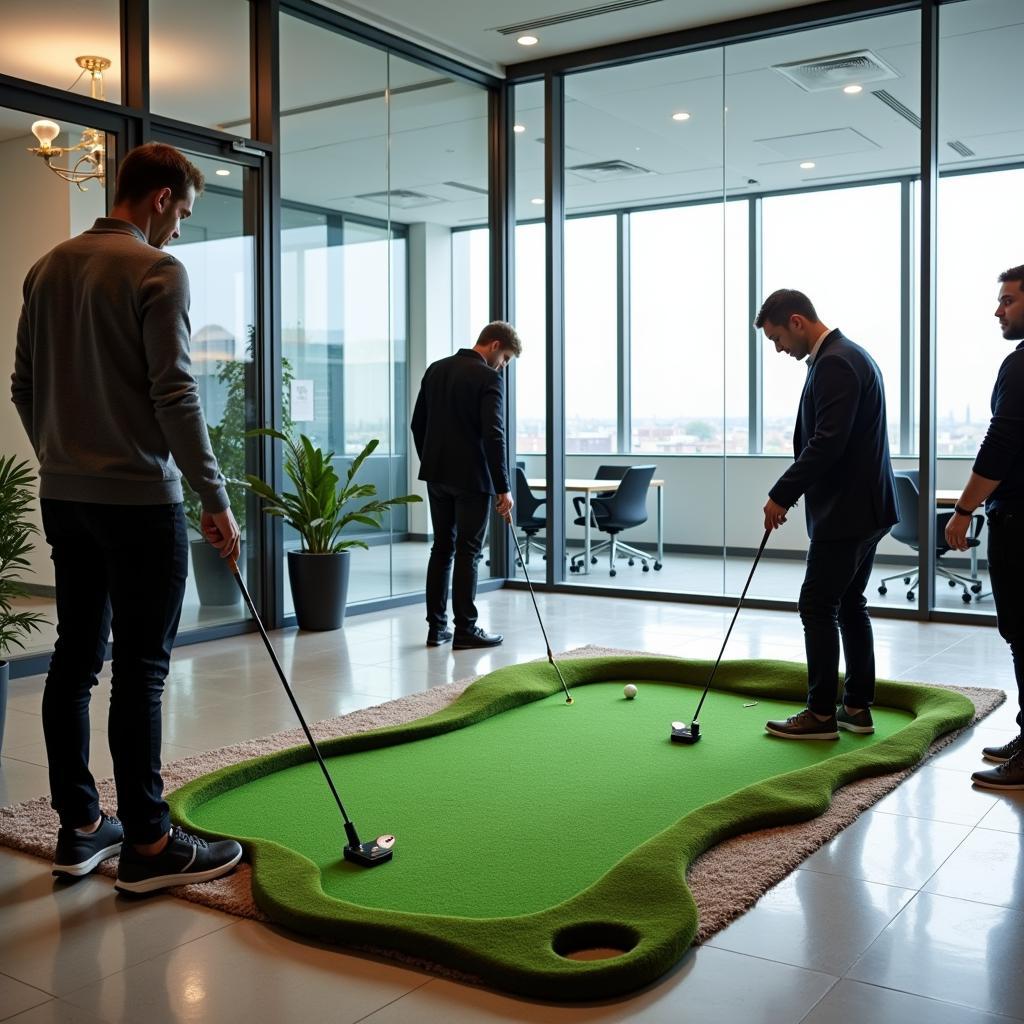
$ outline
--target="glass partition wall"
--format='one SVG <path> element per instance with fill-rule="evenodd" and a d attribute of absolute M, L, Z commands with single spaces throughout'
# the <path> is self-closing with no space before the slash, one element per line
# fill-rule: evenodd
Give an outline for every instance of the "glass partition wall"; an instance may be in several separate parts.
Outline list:
<path fill-rule="evenodd" d="M 425 498 L 409 430 L 410 414 L 426 365 L 472 342 L 489 317 L 487 230 L 458 232 L 465 222 L 487 221 L 487 91 L 296 17 L 281 15 L 282 262 L 282 346 L 286 409 L 293 427 L 333 453 L 342 478 L 354 458 L 373 440 L 378 446 L 360 469 L 360 480 L 374 484 L 381 498 L 416 492 Z M 426 501 L 388 512 L 379 531 L 362 524 L 345 534 L 368 545 L 368 550 L 353 549 L 349 600 L 358 603 L 422 591 L 431 533 Z M 285 552 L 300 544 L 296 533 L 285 528 Z M 461 295 L 453 293 L 453 266 L 458 263 Z M 284 608 L 291 611 L 291 597 L 286 589 Z"/>

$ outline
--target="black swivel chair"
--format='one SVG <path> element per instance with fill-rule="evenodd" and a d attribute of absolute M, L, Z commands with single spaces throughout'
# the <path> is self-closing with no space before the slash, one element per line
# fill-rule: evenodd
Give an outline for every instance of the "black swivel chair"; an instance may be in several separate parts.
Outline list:
<path fill-rule="evenodd" d="M 546 557 L 546 546 L 536 539 L 537 534 L 546 527 L 546 514 L 537 511 L 546 505 L 546 497 L 538 498 L 530 489 L 524 468 L 517 463 L 515 474 L 515 514 L 516 524 L 526 537 L 525 544 L 521 545 L 523 549 L 525 562 L 529 564 L 531 547 Z"/>
<path fill-rule="evenodd" d="M 482 547 L 484 551 L 490 549 L 490 520 L 489 518 Z M 525 474 L 526 465 L 525 460 L 521 460 L 517 459 L 515 464 L 517 474 L 521 469 Z M 516 484 L 516 495 L 514 500 L 518 504 L 520 499 L 519 496 L 518 484 Z M 485 559 L 485 565 L 489 567 L 491 562 L 489 557 Z M 527 563 L 529 553 L 527 549 Z"/>
<path fill-rule="evenodd" d="M 618 534 L 624 530 L 636 527 L 647 521 L 646 501 L 649 488 L 656 468 L 653 464 L 627 467 L 618 489 L 607 498 L 597 497 L 591 502 L 591 526 L 609 535 L 609 540 L 601 542 L 591 549 L 592 561 L 596 561 L 596 553 L 606 547 L 609 552 L 609 572 L 612 577 L 616 575 L 615 560 L 620 551 L 628 557 L 628 564 L 633 565 L 636 558 L 640 558 L 644 573 L 650 570 L 648 562 L 654 558 L 647 553 L 618 540 Z M 573 556 L 570 562 L 570 571 L 576 573 L 582 568 L 586 555 L 582 553 Z M 575 518 L 575 526 L 586 526 L 585 514 Z"/>
<path fill-rule="evenodd" d="M 919 550 L 918 516 L 920 500 L 915 471 L 913 475 L 898 472 L 895 476 L 899 521 L 892 529 L 891 536 L 915 551 Z M 936 561 L 936 574 L 947 580 L 950 587 L 960 586 L 964 589 L 961 596 L 965 605 L 972 602 L 972 594 L 981 599 L 982 582 L 952 571 Z M 900 577 L 908 587 L 907 599 L 913 601 L 920 574 L 915 570 L 897 573 L 882 579 L 878 588 L 879 595 L 887 594 L 887 583 Z M 944 531 L 953 513 L 936 510 L 936 554 L 939 559 L 951 550 L 945 542 Z M 980 543 L 979 537 L 984 521 L 983 515 L 974 515 L 974 536 L 967 539 L 969 547 L 977 547 Z"/>

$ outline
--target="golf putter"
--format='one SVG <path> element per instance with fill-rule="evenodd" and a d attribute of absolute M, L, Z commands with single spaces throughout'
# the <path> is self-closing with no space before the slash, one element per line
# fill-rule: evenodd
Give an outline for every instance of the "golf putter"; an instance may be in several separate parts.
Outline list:
<path fill-rule="evenodd" d="M 321 754 L 296 700 L 239 571 L 236 559 L 230 555 L 227 561 L 248 608 L 258 628 L 267 650 L 318 762 L 343 819 L 345 833 L 348 841 L 343 850 L 344 859 L 358 865 L 366 867 L 376 866 L 392 859 L 395 836 L 387 834 L 379 836 L 371 842 L 362 842 L 353 823 L 348 816 Z"/>
<path fill-rule="evenodd" d="M 558 666 L 554 659 L 550 644 L 539 610 L 522 551 L 514 526 L 511 521 L 511 513 L 505 518 L 514 540 L 520 563 L 527 581 L 537 618 L 543 634 L 549 662 L 555 670 L 566 696 L 565 704 L 572 705 L 574 701 Z"/>
<path fill-rule="evenodd" d="M 699 717 L 702 706 L 711 686 L 749 586 L 771 532 L 770 528 L 766 529 L 735 611 L 717 660 L 702 694 L 689 728 L 684 722 L 676 721 L 671 724 L 671 741 L 684 744 L 693 744 L 699 741 L 701 737 Z"/>

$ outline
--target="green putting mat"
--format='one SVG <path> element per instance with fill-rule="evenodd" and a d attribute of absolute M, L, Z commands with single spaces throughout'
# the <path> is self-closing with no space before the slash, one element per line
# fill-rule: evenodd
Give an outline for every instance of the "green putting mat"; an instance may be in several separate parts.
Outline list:
<path fill-rule="evenodd" d="M 826 809 L 833 789 L 853 779 L 897 770 L 915 764 L 935 737 L 969 722 L 974 708 L 965 697 L 934 687 L 880 682 L 873 737 L 843 733 L 839 741 L 784 741 L 764 734 L 763 721 L 788 715 L 805 693 L 804 666 L 760 661 L 723 663 L 701 715 L 704 737 L 692 747 L 670 743 L 670 722 L 689 719 L 711 663 L 631 657 L 561 662 L 576 702 L 568 707 L 551 666 L 535 663 L 502 669 L 476 682 L 447 709 L 412 723 L 322 743 L 330 771 L 364 841 L 386 831 L 398 836 L 393 861 L 369 870 L 341 860 L 344 838 L 339 813 L 310 751 L 304 746 L 220 770 L 185 786 L 170 798 L 177 819 L 205 835 L 229 835 L 243 841 L 254 864 L 254 897 L 270 918 L 310 935 L 348 944 L 391 948 L 480 976 L 493 985 L 532 995 L 569 999 L 615 995 L 655 979 L 681 957 L 696 931 L 696 910 L 684 880 L 686 866 L 709 846 L 739 832 L 813 817 Z M 563 954 L 591 947 L 612 947 L 626 952 L 614 958 L 579 962 Z M 626 681 L 640 687 L 635 701 L 622 696 Z"/>

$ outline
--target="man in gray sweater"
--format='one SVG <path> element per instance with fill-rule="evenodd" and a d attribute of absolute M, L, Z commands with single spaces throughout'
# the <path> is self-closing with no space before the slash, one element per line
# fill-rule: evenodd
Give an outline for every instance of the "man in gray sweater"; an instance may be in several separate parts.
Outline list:
<path fill-rule="evenodd" d="M 138 893 L 219 877 L 233 868 L 243 853 L 236 842 L 208 843 L 171 826 L 161 778 L 161 696 L 179 620 L 187 573 L 187 549 L 180 474 L 201 497 L 203 534 L 225 557 L 238 555 L 239 533 L 209 440 L 189 357 L 189 284 L 184 266 L 161 248 L 175 237 L 203 186 L 203 174 L 173 147 L 151 143 L 128 153 L 119 172 L 111 215 L 43 256 L 28 272 L 18 330 L 12 397 L 38 458 L 42 518 L 54 565 L 58 637 L 45 684 L 42 711 L 53 806 L 61 818 L 53 869 L 56 875 L 81 876 L 120 852 L 117 889 Z M 108 727 L 120 819 L 103 813 L 89 765 L 89 702 L 113 627 L 112 677 Z"/>

